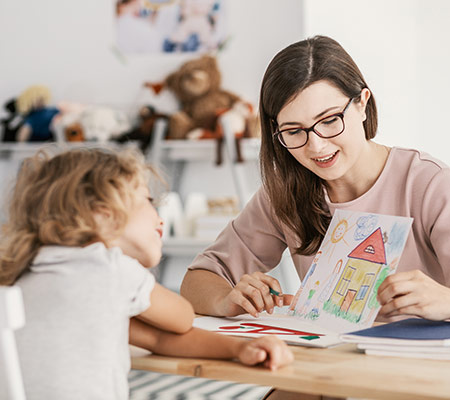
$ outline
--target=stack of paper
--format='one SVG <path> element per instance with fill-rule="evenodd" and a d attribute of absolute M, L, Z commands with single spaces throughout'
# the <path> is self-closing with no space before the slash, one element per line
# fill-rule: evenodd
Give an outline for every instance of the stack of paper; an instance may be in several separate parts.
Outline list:
<path fill-rule="evenodd" d="M 366 354 L 388 356 L 450 360 L 450 322 L 444 321 L 433 321 L 417 318 L 408 319 L 391 323 L 380 325 L 370 328 L 340 335 L 340 339 L 344 342 L 356 343 L 359 349 L 363 350 Z"/>

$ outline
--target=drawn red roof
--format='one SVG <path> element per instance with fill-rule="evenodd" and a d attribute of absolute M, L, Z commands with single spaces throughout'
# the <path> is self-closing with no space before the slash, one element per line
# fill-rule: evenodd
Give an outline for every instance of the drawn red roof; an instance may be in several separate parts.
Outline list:
<path fill-rule="evenodd" d="M 369 236 L 356 247 L 348 256 L 348 257 L 360 259 L 369 261 L 380 264 L 386 264 L 386 257 L 384 244 L 380 227 Z"/>

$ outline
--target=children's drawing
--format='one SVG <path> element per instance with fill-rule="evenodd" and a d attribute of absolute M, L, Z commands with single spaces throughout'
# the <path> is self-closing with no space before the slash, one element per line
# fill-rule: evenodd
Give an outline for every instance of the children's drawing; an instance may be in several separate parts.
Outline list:
<path fill-rule="evenodd" d="M 215 325 L 213 330 L 209 325 L 209 329 L 221 334 L 242 336 L 247 337 L 258 337 L 268 335 L 275 335 L 279 338 L 291 344 L 294 344 L 311 347 L 328 347 L 340 343 L 339 335 L 335 333 L 300 320 L 296 318 L 283 315 L 274 316 L 268 314 L 257 319 L 255 319 L 248 315 L 250 319 L 237 320 L 226 324 L 223 323 Z"/>
<path fill-rule="evenodd" d="M 382 234 L 379 227 L 368 237 L 363 241 L 349 254 L 347 263 L 330 297 L 324 304 L 324 310 L 333 314 L 355 322 L 359 322 L 371 290 L 375 283 L 375 279 L 382 267 L 386 265 L 386 257 Z"/>
<path fill-rule="evenodd" d="M 316 265 L 322 253 L 323 252 L 319 250 L 316 254 L 316 255 L 311 266 L 303 280 L 302 279 L 301 285 L 294 298 L 289 309 L 292 311 L 294 310 L 294 307 L 297 302 L 298 298 L 303 290 L 306 288 L 307 291 L 308 289 L 307 284 L 309 280 L 309 277 L 314 273 Z"/>
<path fill-rule="evenodd" d="M 378 220 L 377 216 L 375 215 L 369 215 L 367 216 L 363 216 L 359 218 L 358 217 L 357 224 L 356 222 L 357 227 L 355 230 L 354 236 L 355 240 L 360 240 L 364 239 L 372 233 L 377 226 Z"/>
<path fill-rule="evenodd" d="M 313 321 L 322 327 L 343 332 L 354 329 L 356 325 L 360 328 L 372 325 L 380 306 L 376 300 L 378 287 L 387 276 L 395 271 L 406 241 L 412 221 L 410 218 L 336 210 L 318 253 L 305 278 L 290 307 L 292 315 L 304 320 Z M 335 246 L 339 242 L 346 245 Z M 327 257 L 319 256 L 327 253 Z M 350 221 L 356 221 L 353 225 Z"/>
<path fill-rule="evenodd" d="M 329 255 L 328 260 L 331 260 L 335 250 L 341 242 L 348 247 L 349 243 L 345 240 L 345 236 L 349 230 L 353 228 L 355 224 L 349 225 L 349 220 L 344 218 L 338 221 L 331 232 L 327 241 L 325 236 L 323 243 L 321 247 L 323 246 L 323 252 Z"/>
<path fill-rule="evenodd" d="M 236 325 L 228 325 L 222 326 L 218 328 L 217 332 L 227 331 L 227 333 L 234 333 L 238 334 L 243 332 L 244 329 L 246 334 L 262 334 L 266 335 L 270 334 L 275 335 L 287 335 L 298 336 L 302 339 L 309 340 L 317 339 L 324 334 L 309 332 L 269 325 L 257 323 L 246 322 L 242 322 Z"/>

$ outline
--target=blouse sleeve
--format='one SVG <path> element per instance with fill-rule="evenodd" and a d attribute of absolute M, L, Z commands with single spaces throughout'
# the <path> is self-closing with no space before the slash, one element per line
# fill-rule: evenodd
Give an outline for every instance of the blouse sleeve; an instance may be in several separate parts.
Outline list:
<path fill-rule="evenodd" d="M 287 246 L 284 234 L 273 213 L 266 192 L 261 188 L 252 198 L 236 219 L 229 223 L 217 238 L 215 242 L 195 258 L 189 268 L 191 270 L 201 269 L 213 272 L 224 278 L 233 286 L 237 283 L 242 275 L 258 271 L 267 272 L 277 266 L 281 258 L 283 252 Z"/>
<path fill-rule="evenodd" d="M 433 276 L 437 277 L 439 281 L 450 288 L 450 247 L 449 243 L 450 239 L 450 168 L 443 168 L 430 181 L 423 197 L 422 212 L 423 229 L 429 236 L 429 244 L 433 251 L 437 259 L 440 271 L 429 271 Z"/>

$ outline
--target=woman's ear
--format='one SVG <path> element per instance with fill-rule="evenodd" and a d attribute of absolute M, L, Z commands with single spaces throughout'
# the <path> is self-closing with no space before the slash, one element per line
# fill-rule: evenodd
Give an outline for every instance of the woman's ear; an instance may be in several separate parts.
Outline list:
<path fill-rule="evenodd" d="M 365 121 L 367 119 L 366 112 L 366 107 L 371 95 L 371 93 L 369 89 L 367 88 L 365 88 L 361 90 L 360 100 L 357 104 L 358 108 L 359 108 L 361 113 L 363 117 L 363 121 Z"/>

